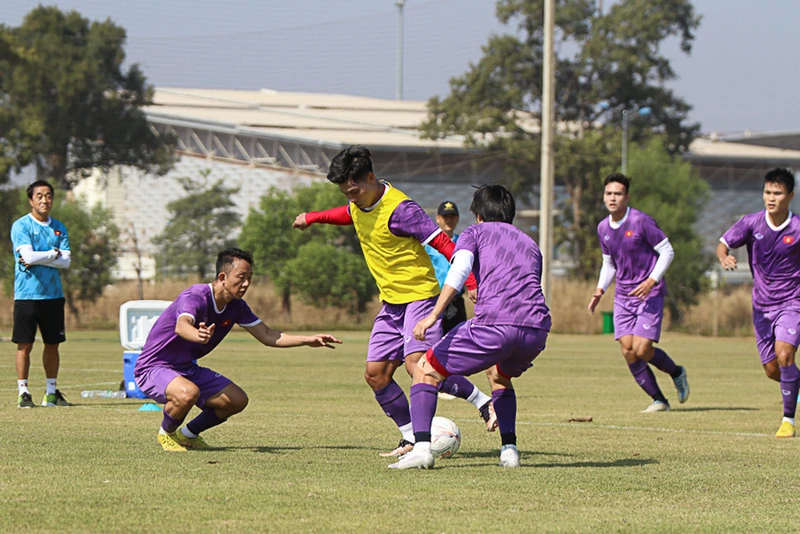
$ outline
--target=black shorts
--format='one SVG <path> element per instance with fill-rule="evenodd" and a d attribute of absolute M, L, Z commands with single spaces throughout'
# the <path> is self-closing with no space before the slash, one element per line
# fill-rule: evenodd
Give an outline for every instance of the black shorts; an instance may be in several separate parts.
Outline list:
<path fill-rule="evenodd" d="M 443 334 L 447 333 L 461 323 L 466 321 L 467 317 L 464 297 L 464 293 L 457 295 L 446 309 L 443 315 L 442 322 Z"/>
<path fill-rule="evenodd" d="M 41 333 L 44 344 L 60 344 L 66 340 L 65 331 L 65 313 L 64 309 L 65 299 L 32 300 L 14 300 L 14 326 L 12 338 L 12 343 L 31 343 L 35 341 L 37 325 Z"/>

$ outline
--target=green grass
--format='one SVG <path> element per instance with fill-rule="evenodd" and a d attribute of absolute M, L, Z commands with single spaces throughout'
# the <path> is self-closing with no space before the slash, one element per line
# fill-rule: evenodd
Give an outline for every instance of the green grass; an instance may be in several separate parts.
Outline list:
<path fill-rule="evenodd" d="M 110 387 L 121 380 L 122 351 L 114 332 L 76 332 L 63 347 L 59 387 L 76 407 L 17 410 L 12 343 L 0 343 L 0 368 L 5 377 L 0 396 L 0 530 L 18 532 L 192 531 L 197 532 L 599 532 L 732 532 L 795 531 L 800 480 L 795 476 L 800 440 L 776 440 L 773 436 L 783 415 L 778 385 L 764 377 L 752 339 L 716 339 L 666 335 L 661 346 L 688 368 L 692 392 L 689 402 L 669 413 L 639 414 L 649 401 L 635 384 L 610 336 L 552 337 L 535 367 L 516 383 L 519 401 L 518 432 L 523 468 L 509 471 L 497 467 L 499 435 L 485 433 L 475 408 L 462 401 L 439 401 L 439 414 L 455 420 L 462 430 L 463 446 L 455 458 L 439 461 L 433 471 L 393 471 L 377 453 L 395 446 L 399 436 L 391 421 L 382 414 L 362 377 L 367 333 L 342 332 L 345 344 L 334 351 L 318 349 L 267 350 L 245 334 L 235 333 L 202 363 L 232 378 L 251 395 L 249 408 L 204 436 L 217 449 L 172 455 L 161 451 L 155 440 L 161 413 L 137 411 L 142 400 L 81 400 L 79 390 Z M 41 401 L 44 383 L 37 347 L 30 380 L 35 401 Z M 676 397 L 670 378 L 656 373 L 668 398 Z M 567 422 L 570 418 L 592 416 L 590 423 Z M 476 383 L 487 392 L 486 379 L 477 375 Z M 398 381 L 407 389 L 410 380 L 403 374 Z"/>

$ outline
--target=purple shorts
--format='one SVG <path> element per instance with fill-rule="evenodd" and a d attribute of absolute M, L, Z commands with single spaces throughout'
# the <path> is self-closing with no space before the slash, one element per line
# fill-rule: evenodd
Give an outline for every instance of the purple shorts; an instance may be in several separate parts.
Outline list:
<path fill-rule="evenodd" d="M 135 377 L 136 382 L 140 390 L 150 398 L 161 404 L 165 404 L 167 400 L 165 392 L 168 385 L 176 376 L 182 376 L 196 385 L 200 390 L 200 397 L 195 405 L 202 409 L 206 401 L 232 383 L 228 378 L 210 369 L 195 364 L 185 370 L 176 370 L 170 367 L 160 366 L 150 367 L 139 372 Z"/>
<path fill-rule="evenodd" d="M 753 308 L 753 320 L 757 346 L 763 366 L 776 358 L 775 347 L 775 341 L 782 341 L 797 347 L 800 343 L 800 309 L 795 308 L 764 311 Z"/>
<path fill-rule="evenodd" d="M 432 350 L 437 363 L 431 362 L 433 367 L 441 374 L 441 367 L 450 375 L 459 375 L 466 376 L 497 366 L 500 373 L 507 378 L 518 377 L 533 365 L 533 360 L 544 350 L 548 331 L 530 327 L 507 325 L 492 326 L 473 323 L 471 319 L 458 325 L 443 338 Z"/>
<path fill-rule="evenodd" d="M 384 303 L 380 311 L 375 319 L 369 342 L 367 362 L 392 361 L 403 361 L 407 355 L 426 351 L 442 338 L 442 326 L 440 318 L 426 334 L 426 342 L 418 341 L 413 335 L 413 330 L 417 323 L 431 313 L 438 297 L 432 297 L 427 299 L 399 305 Z"/>
<path fill-rule="evenodd" d="M 632 335 L 659 342 L 663 318 L 664 302 L 664 295 L 650 295 L 644 300 L 637 297 L 615 295 L 613 313 L 615 340 L 627 335 Z"/>

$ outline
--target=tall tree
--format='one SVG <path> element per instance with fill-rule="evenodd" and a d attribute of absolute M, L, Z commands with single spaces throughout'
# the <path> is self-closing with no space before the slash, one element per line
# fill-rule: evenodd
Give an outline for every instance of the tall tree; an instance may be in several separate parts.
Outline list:
<path fill-rule="evenodd" d="M 62 188 L 68 188 L 95 168 L 107 168 L 117 165 L 130 165 L 163 175 L 173 164 L 174 140 L 170 137 L 157 135 L 151 129 L 141 107 L 152 104 L 153 90 L 136 63 L 131 65 L 126 72 L 122 72 L 126 32 L 109 19 L 93 23 L 74 11 L 63 13 L 56 7 L 38 6 L 26 16 L 21 26 L 14 28 L 0 26 L 0 178 L 7 178 L 9 170 L 35 163 L 39 177 L 55 180 Z"/>
<path fill-rule="evenodd" d="M 197 179 L 185 178 L 178 179 L 188 195 L 167 204 L 167 208 L 171 216 L 163 232 L 153 239 L 153 244 L 159 248 L 163 265 L 177 272 L 193 272 L 203 279 L 213 268 L 213 260 L 221 249 L 235 245 L 235 232 L 240 223 L 240 215 L 234 210 L 235 204 L 230 197 L 240 190 L 226 187 L 221 180 L 209 184 L 210 169 L 201 172 L 202 178 Z"/>
<path fill-rule="evenodd" d="M 597 175 L 616 169 L 620 149 L 622 112 L 650 108 L 650 114 L 637 116 L 631 124 L 631 141 L 639 141 L 654 133 L 664 136 L 667 149 L 674 153 L 688 146 L 700 126 L 686 122 L 691 107 L 664 85 L 676 77 L 668 59 L 660 52 L 666 40 L 677 37 L 683 52 L 689 54 L 700 19 L 689 0 L 621 0 L 601 14 L 594 0 L 557 0 L 556 122 L 560 125 L 555 145 L 556 181 L 566 188 L 565 215 L 569 225 L 561 234 L 562 242 L 568 242 L 578 266 L 576 274 L 585 278 L 595 273 L 581 264 L 585 252 L 596 253 L 585 212 L 596 204 Z M 442 99 L 435 97 L 429 101 L 429 116 L 422 129 L 431 139 L 453 134 L 464 135 L 468 145 L 486 148 L 506 161 L 510 185 L 518 195 L 535 196 L 538 189 L 540 152 L 539 123 L 541 106 L 544 29 L 544 0 L 498 0 L 496 11 L 498 19 L 506 25 L 516 25 L 517 33 L 493 36 L 483 48 L 483 57 L 463 75 L 452 79 L 450 94 Z"/>
<path fill-rule="evenodd" d="M 62 282 L 66 303 L 76 320 L 80 321 L 80 304 L 96 302 L 106 288 L 112 281 L 112 269 L 117 265 L 119 246 L 119 230 L 113 221 L 113 214 L 98 204 L 90 208 L 81 198 L 71 200 L 64 198 L 55 204 L 52 216 L 66 225 L 69 237 L 71 253 L 71 263 L 70 268 L 61 272 Z"/>

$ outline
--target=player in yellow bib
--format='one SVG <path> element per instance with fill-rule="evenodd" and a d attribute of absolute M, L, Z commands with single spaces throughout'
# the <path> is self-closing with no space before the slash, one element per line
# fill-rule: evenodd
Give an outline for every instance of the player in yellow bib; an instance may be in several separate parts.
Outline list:
<path fill-rule="evenodd" d="M 405 362 L 407 372 L 412 375 L 420 357 L 442 337 L 441 321 L 437 321 L 423 342 L 414 338 L 413 329 L 418 321 L 430 314 L 440 290 L 432 264 L 424 246 L 429 245 L 450 259 L 455 245 L 418 204 L 387 182 L 380 180 L 374 175 L 370 151 L 364 146 L 352 146 L 341 151 L 331 162 L 328 179 L 337 185 L 350 202 L 346 205 L 321 212 L 300 213 L 296 218 L 293 227 L 302 230 L 315 223 L 342 225 L 353 225 L 360 242 L 368 267 L 378 286 L 383 305 L 374 322 L 368 349 L 365 377 L 382 409 L 396 424 L 403 436 L 398 447 L 382 456 L 399 456 L 413 449 L 414 438 L 408 399 L 393 377 L 396 370 Z M 478 408 L 488 430 L 493 431 L 498 424 L 489 398 L 463 376 L 452 376 L 442 382 L 440 391 L 468 400 Z M 473 277 L 470 287 L 476 287 Z"/>

